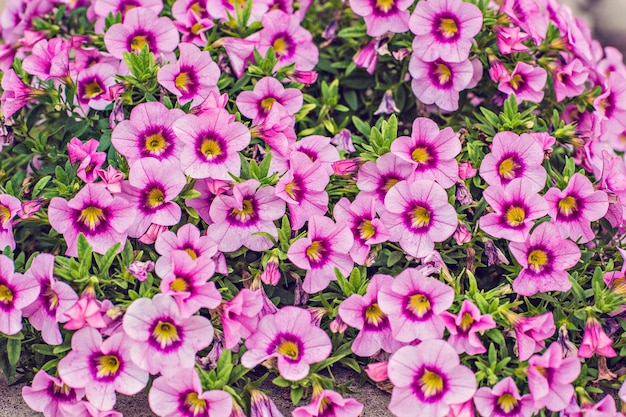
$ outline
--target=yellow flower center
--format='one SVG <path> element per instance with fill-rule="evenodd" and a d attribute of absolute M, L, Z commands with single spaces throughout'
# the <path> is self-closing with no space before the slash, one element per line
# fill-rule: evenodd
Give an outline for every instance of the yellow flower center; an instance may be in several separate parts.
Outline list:
<path fill-rule="evenodd" d="M 287 48 L 287 42 L 285 38 L 283 37 L 277 37 L 274 41 L 272 46 L 276 54 L 282 54 Z"/>
<path fill-rule="evenodd" d="M 366 240 L 371 238 L 376 234 L 376 230 L 374 226 L 372 224 L 371 220 L 364 220 L 358 225 L 359 235 L 362 240 Z"/>
<path fill-rule="evenodd" d="M 411 157 L 413 161 L 419 164 L 424 164 L 428 162 L 431 158 L 431 157 L 427 148 L 423 147 L 417 147 L 411 152 Z"/>
<path fill-rule="evenodd" d="M 126 4 L 123 9 L 123 13 L 124 15 L 129 11 L 137 7 L 136 5 L 132 4 Z"/>
<path fill-rule="evenodd" d="M 511 86 L 514 90 L 518 90 L 524 84 L 524 80 L 523 78 L 520 74 L 516 74 L 511 77 L 511 78 L 509 82 Z"/>
<path fill-rule="evenodd" d="M 501 177 L 508 179 L 512 179 L 516 177 L 516 171 L 520 166 L 515 162 L 513 158 L 506 158 L 499 164 L 498 168 L 498 172 Z"/>
<path fill-rule="evenodd" d="M 165 201 L 165 196 L 163 191 L 159 188 L 156 187 L 151 189 L 148 193 L 147 198 L 147 203 L 149 207 L 154 208 L 161 206 Z"/>
<path fill-rule="evenodd" d="M 387 12 L 394 6 L 395 0 L 376 0 L 376 7 L 386 13 Z"/>
<path fill-rule="evenodd" d="M 189 255 L 192 260 L 197 260 L 198 256 L 198 255 L 194 249 L 190 248 L 187 248 L 183 250 Z"/>
<path fill-rule="evenodd" d="M 3 284 L 0 284 L 0 303 L 5 304 L 9 304 L 13 301 L 14 295 L 13 297 L 13 292 L 7 286 Z"/>
<path fill-rule="evenodd" d="M 200 2 L 195 2 L 190 5 L 190 9 L 195 13 L 198 15 L 199 15 L 206 10 L 201 6 Z"/>
<path fill-rule="evenodd" d="M 150 152 L 154 154 L 161 153 L 164 149 L 166 145 L 166 141 L 161 132 L 146 136 L 145 141 L 145 149 Z"/>
<path fill-rule="evenodd" d="M 53 291 L 51 287 L 47 286 L 49 287 L 45 290 L 44 296 L 48 301 L 50 311 L 51 310 L 55 310 L 57 307 L 59 303 L 59 299 L 57 294 Z"/>
<path fill-rule="evenodd" d="M 394 178 L 390 178 L 385 181 L 383 188 L 384 191 L 389 191 L 393 186 L 399 182 L 399 179 Z"/>
<path fill-rule="evenodd" d="M 460 328 L 461 326 L 462 331 L 467 332 L 471 327 L 474 322 L 473 318 L 469 312 L 467 312 L 463 314 L 461 321 Z"/>
<path fill-rule="evenodd" d="M 317 262 L 319 262 L 322 258 L 324 250 L 323 242 L 317 240 L 313 240 L 311 244 L 306 250 L 306 255 L 310 261 Z"/>
<path fill-rule="evenodd" d="M 444 387 L 444 383 L 443 379 L 440 375 L 435 372 L 427 370 L 422 376 L 419 381 L 419 384 L 423 394 L 426 397 L 431 397 L 439 394 L 443 391 Z"/>
<path fill-rule="evenodd" d="M 431 215 L 429 210 L 422 206 L 418 206 L 414 209 L 413 209 L 411 214 L 412 224 L 413 227 L 420 228 L 425 227 L 429 225 L 431 220 Z"/>
<path fill-rule="evenodd" d="M 509 225 L 515 227 L 520 226 L 524 222 L 526 214 L 524 208 L 514 206 L 508 209 L 506 213 L 506 219 Z"/>
<path fill-rule="evenodd" d="M 244 199 L 242 203 L 242 209 L 232 208 L 232 214 L 240 221 L 244 221 L 250 218 L 254 213 L 254 208 L 252 202 L 252 200 L 248 199 Z"/>
<path fill-rule="evenodd" d="M 543 377 L 547 377 L 548 373 L 547 369 L 545 367 L 539 366 L 535 366 L 535 368 Z"/>
<path fill-rule="evenodd" d="M 180 340 L 176 326 L 170 322 L 166 322 L 158 321 L 158 322 L 153 331 L 153 337 L 161 346 L 162 349 Z"/>
<path fill-rule="evenodd" d="M 186 71 L 181 71 L 175 78 L 175 86 L 184 93 L 189 91 L 190 86 L 191 82 L 191 79 L 188 72 Z"/>
<path fill-rule="evenodd" d="M 4 205 L 0 204 L 0 221 L 4 227 L 8 224 L 11 219 L 11 213 L 10 208 Z"/>
<path fill-rule="evenodd" d="M 219 143 L 215 139 L 208 137 L 203 139 L 200 147 L 200 151 L 206 158 L 209 161 L 219 157 L 219 156 L 223 154 L 223 150 L 221 148 Z"/>
<path fill-rule="evenodd" d="M 186 278 L 177 277 L 171 282 L 170 287 L 170 289 L 177 292 L 187 291 L 189 287 Z"/>
<path fill-rule="evenodd" d="M 442 18 L 439 23 L 439 31 L 444 37 L 450 38 L 456 35 L 459 31 L 458 26 L 455 20 L 451 18 Z"/>
<path fill-rule="evenodd" d="M 528 257 L 528 261 L 530 268 L 539 273 L 543 268 L 547 264 L 549 260 L 548 255 L 544 250 L 538 249 L 534 249 L 529 253 Z"/>
<path fill-rule="evenodd" d="M 85 85 L 84 88 L 83 99 L 91 99 L 96 97 L 102 94 L 104 91 L 98 82 L 99 81 L 93 80 Z"/>
<path fill-rule="evenodd" d="M 55 383 L 53 383 L 53 387 L 52 387 L 54 395 L 64 396 L 68 396 L 71 390 L 71 388 L 67 385 L 66 384 L 58 385 Z"/>
<path fill-rule="evenodd" d="M 372 325 L 377 326 L 382 323 L 386 316 L 382 311 L 377 303 L 374 303 L 365 309 L 365 319 L 368 323 Z"/>
<path fill-rule="evenodd" d="M 408 307 L 417 317 L 421 318 L 425 316 L 431 309 L 431 304 L 429 299 L 425 295 L 417 293 L 411 296 L 409 302 Z"/>
<path fill-rule="evenodd" d="M 562 214 L 566 216 L 570 216 L 572 214 L 576 211 L 577 211 L 577 200 L 572 196 L 567 196 L 566 198 L 559 200 L 558 205 L 559 210 Z"/>
<path fill-rule="evenodd" d="M 104 355 L 98 358 L 98 363 L 96 367 L 97 371 L 97 377 L 100 378 L 106 377 L 113 376 L 117 373 L 120 367 L 120 363 L 119 358 L 115 355 Z"/>
<path fill-rule="evenodd" d="M 130 43 L 130 47 L 133 51 L 138 52 L 140 52 L 147 43 L 147 39 L 146 36 L 140 35 L 136 35 L 138 36 L 133 37 Z"/>
<path fill-rule="evenodd" d="M 285 185 L 285 191 L 289 196 L 291 198 L 295 200 L 296 200 L 296 194 L 299 190 L 299 188 L 294 179 L 292 181 Z"/>
<path fill-rule="evenodd" d="M 98 207 L 92 206 L 88 206 L 82 210 L 78 220 L 86 226 L 92 231 L 96 229 L 104 220 L 104 215 L 103 210 Z"/>
<path fill-rule="evenodd" d="M 452 76 L 452 72 L 449 66 L 443 63 L 437 63 L 436 66 L 435 72 L 438 77 L 440 85 L 444 85 L 448 83 L 450 80 Z"/>
<path fill-rule="evenodd" d="M 289 341 L 284 341 L 277 347 L 277 353 L 283 356 L 286 356 L 293 360 L 297 360 L 299 356 L 299 350 L 297 344 L 293 342 Z"/>
<path fill-rule="evenodd" d="M 508 413 L 512 411 L 517 405 L 518 404 L 518 400 L 517 399 L 513 397 L 513 395 L 509 393 L 506 393 L 498 397 L 497 402 L 497 403 L 499 407 L 503 412 Z"/>
<path fill-rule="evenodd" d="M 332 401 L 327 397 L 323 397 L 320 401 L 319 406 L 319 415 L 323 415 L 324 411 L 326 410 L 332 405 Z M 335 415 L 334 412 L 333 415 Z"/>
<path fill-rule="evenodd" d="M 207 405 L 206 400 L 199 398 L 197 392 L 189 392 L 185 397 L 185 405 L 188 410 L 195 416 L 206 413 Z"/>
<path fill-rule="evenodd" d="M 190 32 L 194 35 L 196 35 L 201 32 L 204 28 L 205 27 L 201 24 L 199 23 L 194 23 L 190 29 Z"/>
<path fill-rule="evenodd" d="M 273 105 L 277 100 L 275 98 L 271 97 L 267 97 L 260 102 L 261 106 L 265 112 L 269 112 L 271 109 Z"/>

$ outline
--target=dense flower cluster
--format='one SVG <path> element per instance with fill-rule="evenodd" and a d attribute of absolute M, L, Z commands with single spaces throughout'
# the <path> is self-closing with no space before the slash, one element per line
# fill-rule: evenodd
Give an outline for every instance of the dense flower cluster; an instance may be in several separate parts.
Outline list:
<path fill-rule="evenodd" d="M 2 15 L 0 133 L 3 158 L 0 193 L 0 363 L 8 379 L 24 371 L 33 383 L 22 390 L 27 405 L 47 416 L 115 416 L 116 394 L 135 395 L 146 388 L 152 412 L 161 417 L 283 416 L 259 385 L 269 373 L 278 387 L 290 388 L 297 417 L 358 417 L 365 409 L 326 371 L 341 364 L 393 387 L 388 409 L 398 417 L 528 417 L 557 411 L 562 416 L 619 416 L 616 397 L 626 404 L 626 383 L 620 387 L 626 348 L 626 158 L 626 68 L 618 51 L 594 42 L 586 25 L 555 0 L 360 0 L 317 2 L 309 0 L 14 0 Z"/>

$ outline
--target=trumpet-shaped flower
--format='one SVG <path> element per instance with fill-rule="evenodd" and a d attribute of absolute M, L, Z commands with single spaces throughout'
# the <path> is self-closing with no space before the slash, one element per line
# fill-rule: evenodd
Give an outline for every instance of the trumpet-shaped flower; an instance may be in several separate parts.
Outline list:
<path fill-rule="evenodd" d="M 84 181 L 88 183 L 94 182 L 98 177 L 98 172 L 103 163 L 106 161 L 106 153 L 102 152 L 96 152 L 100 142 L 92 139 L 83 144 L 80 139 L 74 137 L 68 144 L 68 151 L 70 162 L 73 164 L 80 162 L 77 172 L 77 176 Z"/>
<path fill-rule="evenodd" d="M 414 169 L 412 164 L 398 157 L 393 152 L 389 152 L 377 158 L 376 162 L 366 162 L 359 170 L 357 176 L 357 186 L 363 195 L 373 199 L 377 202 L 376 208 L 377 212 L 381 214 L 385 211 L 384 206 L 385 197 L 390 189 L 400 181 L 409 179 Z"/>
<path fill-rule="evenodd" d="M 476 391 L 476 378 L 470 369 L 460 364 L 459 356 L 448 343 L 442 340 L 427 340 L 416 346 L 406 346 L 401 348 L 390 357 L 388 368 L 389 377 L 394 386 L 390 403 L 388 407 L 394 415 L 410 417 L 425 415 L 432 417 L 443 417 L 447 415 L 452 405 L 461 404 L 471 399 Z"/>
<path fill-rule="evenodd" d="M 323 390 L 314 396 L 310 404 L 306 406 L 301 406 L 292 411 L 292 417 L 359 417 L 362 413 L 364 406 L 354 399 L 350 398 L 346 399 L 336 392 L 328 390 Z"/>
<path fill-rule="evenodd" d="M 14 272 L 14 265 L 12 260 L 5 255 L 0 254 L 0 333 L 7 335 L 14 335 L 21 331 L 22 327 L 22 310 L 34 302 L 40 293 L 40 284 L 38 280 L 31 276 L 25 276 Z"/>
<path fill-rule="evenodd" d="M 493 185 L 487 188 L 483 193 L 485 199 L 495 211 L 495 213 L 489 213 L 482 216 L 479 221 L 480 228 L 494 237 L 507 239 L 513 242 L 524 242 L 528 236 L 535 220 L 547 214 L 548 206 L 543 197 L 532 191 L 534 185 L 524 178 L 516 178 L 504 187 Z"/>
<path fill-rule="evenodd" d="M 458 164 L 455 158 L 461 151 L 461 143 L 452 128 L 448 127 L 440 131 L 438 126 L 433 120 L 426 118 L 417 118 L 413 123 L 411 137 L 403 136 L 397 138 L 391 145 L 391 152 L 400 158 L 410 163 L 414 170 L 412 178 L 437 181 L 443 188 L 450 188 L 458 180 Z"/>
<path fill-rule="evenodd" d="M 401 33 L 408 31 L 410 13 L 408 9 L 412 4 L 412 0 L 351 0 L 350 5 L 355 14 L 362 16 L 365 21 L 367 29 L 367 34 L 372 37 L 381 36 L 388 32 Z"/>
<path fill-rule="evenodd" d="M 568 291 L 571 287 L 566 270 L 576 265 L 581 255 L 580 249 L 575 243 L 561 238 L 557 227 L 548 222 L 538 225 L 531 235 L 527 238 L 526 242 L 511 242 L 509 246 L 510 251 L 523 268 L 512 284 L 514 291 L 521 295 L 530 296 L 538 292 L 557 291 Z"/>
<path fill-rule="evenodd" d="M 408 343 L 418 340 L 438 339 L 442 338 L 445 327 L 445 323 L 441 315 L 452 305 L 454 298 L 454 289 L 434 278 L 424 276 L 418 269 L 412 268 L 403 271 L 396 277 L 391 286 L 383 286 L 379 291 L 378 297 L 380 308 L 384 313 L 388 315 L 394 338 L 398 341 Z"/>
<path fill-rule="evenodd" d="M 282 308 L 275 314 L 266 316 L 261 319 L 256 330 L 246 341 L 247 350 L 241 358 L 241 363 L 249 369 L 270 358 L 277 358 L 277 364 L 281 377 L 291 381 L 297 381 L 307 376 L 312 363 L 320 362 L 327 358 L 331 352 L 332 347 L 330 339 L 324 331 L 311 323 L 311 316 L 309 312 L 297 307 L 288 306 Z"/>
<path fill-rule="evenodd" d="M 28 73 L 37 77 L 43 81 L 53 78 L 66 77 L 69 73 L 69 55 L 70 43 L 60 38 L 54 38 L 49 40 L 43 39 L 36 43 L 33 47 L 30 55 L 25 58 L 22 64 L 22 68 Z"/>
<path fill-rule="evenodd" d="M 130 346 L 124 333 L 120 332 L 111 336 L 104 341 L 98 330 L 88 327 L 76 332 L 71 339 L 72 349 L 58 364 L 58 371 L 61 379 L 70 387 L 77 389 L 84 389 L 86 396 L 90 403 L 101 410 L 111 410 L 116 403 L 116 392 L 128 395 L 133 395 L 139 392 L 147 385 L 149 378 L 149 373 L 141 369 L 131 360 L 129 352 Z"/>
<path fill-rule="evenodd" d="M 555 333 L 556 329 L 552 312 L 549 312 L 538 316 L 530 317 L 523 317 L 509 311 L 506 315 L 513 327 L 517 341 L 518 356 L 520 361 L 527 361 L 533 354 L 542 350 L 545 346 L 545 340 L 550 337 Z"/>
<path fill-rule="evenodd" d="M 508 78 L 499 82 L 498 90 L 510 96 L 514 94 L 519 102 L 524 100 L 539 103 L 543 100 L 544 94 L 543 89 L 546 85 L 547 73 L 545 69 L 527 64 L 523 62 L 518 62 L 515 68 Z"/>
<path fill-rule="evenodd" d="M 258 290 L 254 291 L 244 288 L 233 299 L 226 302 L 219 307 L 219 312 L 224 334 L 224 347 L 227 349 L 233 349 L 239 344 L 240 340 L 248 338 L 257 328 L 263 306 L 262 292 Z"/>
<path fill-rule="evenodd" d="M 530 394 L 520 395 L 514 380 L 510 377 L 506 377 L 493 386 L 493 388 L 481 387 L 474 396 L 474 403 L 478 411 L 481 416 L 500 417 L 530 417 L 534 411 L 533 402 Z"/>
<path fill-rule="evenodd" d="M 10 118 L 35 97 L 43 92 L 27 85 L 23 81 L 15 72 L 13 69 L 7 69 L 4 73 L 1 83 L 2 90 L 3 90 L 0 100 L 0 110 L 2 111 L 4 118 Z"/>
<path fill-rule="evenodd" d="M 299 89 L 293 88 L 284 88 L 283 84 L 273 77 L 264 77 L 257 82 L 252 91 L 243 91 L 237 96 L 236 101 L 237 107 L 243 116 L 253 120 L 253 124 L 259 124 L 268 114 L 271 109 L 275 106 L 281 106 L 289 116 L 293 116 L 301 109 L 303 102 L 303 94 Z"/>
<path fill-rule="evenodd" d="M 116 67 L 107 63 L 98 63 L 82 70 L 78 73 L 76 83 L 77 92 L 76 99 L 86 114 L 90 108 L 97 110 L 104 110 L 107 105 L 112 101 L 109 96 L 109 88 L 115 84 L 115 80 L 114 76 L 117 71 Z"/>
<path fill-rule="evenodd" d="M 153 299 L 141 298 L 134 301 L 128 308 L 123 319 L 123 328 L 126 335 L 128 348 L 131 360 L 141 368 L 153 374 L 159 373 L 170 374 L 179 369 L 193 369 L 197 352 L 209 346 L 213 339 L 213 327 L 207 318 L 200 316 L 183 317 L 176 303 L 169 295 L 157 294 Z"/>
<path fill-rule="evenodd" d="M 63 406 L 69 406 L 78 403 L 80 399 L 84 396 L 84 390 L 71 388 L 58 378 L 51 376 L 43 370 L 39 370 L 35 375 L 31 385 L 22 388 L 22 396 L 27 405 L 35 411 L 42 412 L 45 417 L 61 417 L 65 415 L 58 410 Z"/>
<path fill-rule="evenodd" d="M 21 201 L 15 197 L 8 194 L 0 194 L 0 246 L 3 250 L 8 245 L 13 251 L 16 246 L 15 239 L 13 232 L 13 218 L 21 209 Z"/>
<path fill-rule="evenodd" d="M 452 236 L 458 224 L 458 218 L 454 207 L 449 204 L 446 191 L 438 184 L 430 180 L 416 180 L 414 181 L 402 181 L 393 186 L 385 197 L 385 207 L 386 213 L 382 215 L 381 220 L 390 233 L 390 240 L 399 243 L 403 250 L 410 255 L 420 259 L 433 253 L 435 242 L 442 242 Z"/>
<path fill-rule="evenodd" d="M 336 223 L 327 217 L 317 216 L 310 217 L 307 237 L 299 239 L 292 244 L 288 251 L 288 258 L 298 267 L 307 270 L 303 286 L 304 291 L 310 294 L 324 290 L 330 282 L 336 279 L 335 268 L 337 268 L 343 276 L 348 276 L 353 268 L 353 262 L 349 254 L 353 244 L 353 238 L 352 233 L 347 225 L 343 223 Z"/>
<path fill-rule="evenodd" d="M 486 349 L 480 340 L 477 334 L 496 327 L 495 322 L 490 314 L 481 315 L 480 311 L 476 305 L 470 301 L 466 299 L 462 304 L 459 312 L 456 316 L 448 312 L 443 312 L 441 316 L 450 334 L 448 341 L 455 349 L 457 353 L 466 353 L 470 355 L 475 355 L 485 353 Z"/>
<path fill-rule="evenodd" d="M 176 234 L 168 230 L 160 234 L 155 241 L 155 251 L 162 256 L 157 261 L 155 267 L 155 272 L 161 276 L 165 276 L 167 270 L 171 268 L 172 254 L 176 251 L 183 251 L 187 253 L 191 261 L 195 261 L 200 258 L 205 256 L 211 258 L 217 253 L 217 244 L 210 236 L 201 236 L 198 228 L 192 224 L 188 223 L 179 228 Z"/>
<path fill-rule="evenodd" d="M 589 316 L 586 323 L 580 347 L 578 351 L 578 356 L 584 358 L 591 358 L 596 352 L 599 356 L 610 357 L 614 357 L 617 355 L 615 351 L 612 347 L 612 341 L 602 328 L 602 325 L 596 317 Z"/>

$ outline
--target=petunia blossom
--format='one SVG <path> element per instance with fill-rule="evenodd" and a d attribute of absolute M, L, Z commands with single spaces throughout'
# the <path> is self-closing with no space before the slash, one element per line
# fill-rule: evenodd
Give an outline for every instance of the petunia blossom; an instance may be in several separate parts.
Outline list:
<path fill-rule="evenodd" d="M 505 315 L 511 324 L 513 328 L 517 342 L 517 346 L 518 356 L 520 361 L 527 361 L 533 354 L 542 350 L 545 346 L 545 340 L 554 335 L 556 329 L 552 312 L 548 312 L 537 316 L 528 317 L 524 317 L 508 311 Z"/>
<path fill-rule="evenodd" d="M 189 257 L 190 261 L 195 261 L 200 258 L 205 256 L 212 258 L 217 252 L 217 243 L 209 236 L 201 236 L 199 228 L 190 223 L 187 223 L 180 227 L 176 233 L 170 231 L 166 231 L 160 234 L 157 238 L 154 245 L 155 250 L 160 256 L 155 265 L 155 271 L 162 277 L 170 267 L 172 258 L 174 251 L 185 251 Z"/>
<path fill-rule="evenodd" d="M 282 106 L 287 114 L 291 116 L 295 115 L 300 109 L 303 103 L 303 94 L 299 89 L 293 88 L 285 88 L 282 83 L 273 77 L 264 77 L 255 84 L 253 91 L 243 91 L 238 94 L 236 100 L 237 107 L 243 116 L 253 120 L 253 124 L 259 124 L 262 119 L 266 117 L 270 110 L 275 106 Z"/>
<path fill-rule="evenodd" d="M 13 217 L 19 212 L 22 207 L 19 199 L 9 194 L 0 194 L 0 248 L 5 249 L 7 246 L 14 250 L 16 246 L 15 238 L 13 232 Z"/>
<path fill-rule="evenodd" d="M 498 86 L 498 90 L 510 96 L 514 94 L 519 102 L 524 100 L 539 103 L 543 100 L 544 95 L 543 88 L 546 86 L 547 74 L 546 70 L 540 67 L 536 67 L 523 62 L 518 62 L 515 68 L 508 79 L 500 81 Z"/>
<path fill-rule="evenodd" d="M 440 314 L 450 335 L 448 341 L 455 349 L 457 353 L 466 353 L 470 355 L 484 354 L 487 350 L 480 340 L 477 334 L 496 327 L 496 323 L 490 314 L 482 315 L 478 307 L 472 301 L 465 299 L 462 304 L 460 311 L 456 316 L 446 311 Z"/>
<path fill-rule="evenodd" d="M 510 377 L 506 377 L 493 386 L 493 388 L 485 387 L 481 387 L 474 396 L 473 401 L 478 411 L 481 416 L 500 417 L 531 417 L 534 411 L 533 402 L 530 394 L 520 395 L 514 380 Z"/>
<path fill-rule="evenodd" d="M 72 405 L 77 403 L 84 395 L 84 389 L 75 389 L 70 387 L 58 378 L 50 375 L 45 370 L 39 370 L 35 375 L 31 385 L 22 388 L 22 396 L 26 404 L 35 411 L 43 413 L 45 417 L 61 417 L 65 414 L 59 411 L 62 405 Z"/>
<path fill-rule="evenodd" d="M 314 395 L 310 404 L 296 408 L 292 413 L 292 417 L 333 417 L 337 416 L 346 417 L 359 417 L 362 413 L 364 406 L 353 398 L 344 398 L 335 391 L 327 390 L 320 390 L 322 391 Z"/>
<path fill-rule="evenodd" d="M 227 349 L 232 349 L 236 347 L 242 338 L 247 339 L 257 328 L 263 306 L 263 300 L 261 290 L 253 291 L 244 287 L 233 299 L 226 302 L 219 306 L 218 311 L 222 324 L 224 339 L 224 347 Z"/>
<path fill-rule="evenodd" d="M 412 4 L 412 0 L 350 0 L 350 6 L 354 13 L 364 18 L 367 29 L 367 35 L 373 37 L 381 36 L 388 32 L 401 33 L 408 31 L 410 13 L 408 9 Z"/>
<path fill-rule="evenodd" d="M 612 341 L 602 328 L 602 325 L 598 319 L 590 315 L 587 319 L 580 347 L 578 350 L 578 356 L 584 358 L 590 358 L 595 354 L 609 358 L 617 356 L 617 354 L 612 346 Z"/>
<path fill-rule="evenodd" d="M 391 188 L 400 181 L 409 179 L 414 170 L 414 165 L 398 157 L 392 152 L 388 152 L 378 158 L 375 162 L 369 161 L 364 163 L 359 170 L 357 176 L 357 186 L 363 195 L 375 200 L 377 212 L 381 213 L 384 209 L 384 200 L 386 195 Z"/>
<path fill-rule="evenodd" d="M 22 310 L 34 302 L 40 293 L 40 283 L 36 278 L 30 275 L 27 276 L 14 272 L 15 267 L 12 260 L 5 255 L 0 254 L 0 333 L 7 335 L 14 335 L 18 333 L 22 330 Z"/>

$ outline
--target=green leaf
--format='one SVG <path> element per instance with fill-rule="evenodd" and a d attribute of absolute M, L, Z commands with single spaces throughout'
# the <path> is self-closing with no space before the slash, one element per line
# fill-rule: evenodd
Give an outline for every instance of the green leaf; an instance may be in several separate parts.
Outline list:
<path fill-rule="evenodd" d="M 371 129 L 369 125 L 356 116 L 352 116 L 352 121 L 356 129 L 367 138 L 369 138 Z"/>
<path fill-rule="evenodd" d="M 289 387 L 291 386 L 291 382 L 285 379 L 281 376 L 278 376 L 272 380 L 272 383 L 277 386 L 280 387 L 284 388 Z"/>
<path fill-rule="evenodd" d="M 33 188 L 32 195 L 33 198 L 38 196 L 40 192 L 48 183 L 51 179 L 52 177 L 48 175 L 43 177 L 37 182 Z"/>
<path fill-rule="evenodd" d="M 366 27 L 363 25 L 356 26 L 351 26 L 340 30 L 337 35 L 340 38 L 351 38 L 364 39 L 366 36 Z"/>
<path fill-rule="evenodd" d="M 404 253 L 399 251 L 394 251 L 388 256 L 387 261 L 387 267 L 390 268 L 398 262 L 404 257 Z"/>
<path fill-rule="evenodd" d="M 109 249 L 107 251 L 104 255 L 100 256 L 96 256 L 96 261 L 100 274 L 104 274 L 108 275 L 108 271 L 120 250 L 121 244 L 122 243 L 118 242 Z"/>
<path fill-rule="evenodd" d="M 9 363 L 14 369 L 20 359 L 21 351 L 21 347 L 22 341 L 14 339 L 7 339 L 7 355 Z"/>
<path fill-rule="evenodd" d="M 77 248 L 78 252 L 78 256 L 80 263 L 79 272 L 82 278 L 87 275 L 91 266 L 92 260 L 92 256 L 93 252 L 91 247 L 85 237 L 81 232 L 78 237 Z"/>
<path fill-rule="evenodd" d="M 303 395 L 303 389 L 300 385 L 296 387 L 292 387 L 291 392 L 291 400 L 293 404 L 294 405 L 298 405 Z"/>
<path fill-rule="evenodd" d="M 351 284 L 343 275 L 336 266 L 334 269 L 337 282 L 343 293 L 347 297 L 355 293 L 356 291 L 354 287 Z"/>

